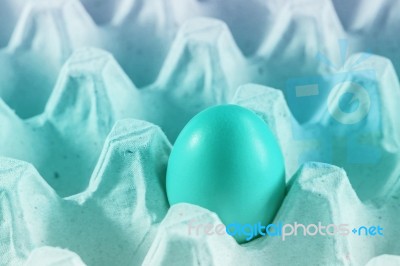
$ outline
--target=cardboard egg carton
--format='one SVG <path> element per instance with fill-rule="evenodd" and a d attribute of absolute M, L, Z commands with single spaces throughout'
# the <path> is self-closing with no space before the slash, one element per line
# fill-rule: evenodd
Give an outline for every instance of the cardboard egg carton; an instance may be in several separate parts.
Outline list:
<path fill-rule="evenodd" d="M 362 203 L 357 197 L 349 182 L 345 172 L 341 169 L 331 165 L 316 163 L 309 163 L 302 166 L 293 178 L 293 183 L 273 223 L 278 224 L 280 220 L 290 224 L 315 224 L 318 220 L 322 225 L 348 223 L 349 228 L 356 228 L 364 224 L 380 224 L 386 231 L 384 237 L 362 237 L 351 232 L 349 236 L 340 236 L 304 235 L 299 231 L 298 235 L 285 238 L 278 236 L 271 236 L 261 237 L 241 246 L 236 243 L 233 238 L 226 235 L 219 235 L 211 230 L 212 235 L 205 233 L 204 228 L 209 225 L 216 226 L 221 223 L 216 214 L 196 206 L 183 204 L 172 206 L 160 226 L 154 241 L 144 261 L 144 265 L 161 265 L 172 264 L 176 265 L 201 264 L 223 265 L 227 263 L 234 265 L 263 265 L 267 264 L 278 265 L 364 265 L 370 260 L 379 260 L 373 257 L 386 253 L 398 254 L 399 247 L 391 234 L 399 235 L 399 230 L 395 227 L 399 220 L 393 213 L 399 212 L 398 197 L 392 197 L 384 208 L 380 209 Z"/>
<path fill-rule="evenodd" d="M 205 36 L 201 29 L 204 27 L 199 20 L 192 23 L 193 28 L 187 27 L 181 31 L 166 62 L 166 66 L 157 81 L 151 86 L 144 89 L 137 89 L 114 59 L 109 53 L 93 48 L 78 49 L 66 62 L 42 113 L 32 118 L 21 120 L 2 99 L 0 107 L 3 111 L 0 115 L 1 122 L 7 126 L 0 134 L 3 143 L 2 154 L 33 163 L 50 184 L 63 196 L 74 194 L 86 187 L 87 180 L 81 176 L 89 176 L 97 159 L 105 138 L 117 120 L 125 118 L 136 118 L 152 122 L 160 126 L 172 142 L 181 129 L 194 114 L 209 106 L 228 102 L 235 92 L 228 87 L 235 85 L 239 72 L 226 72 L 219 62 L 213 62 L 213 55 L 220 53 L 217 44 L 230 37 L 226 28 L 221 22 L 207 21 L 211 27 Z M 215 94 L 213 88 L 219 88 Z M 181 65 L 190 67 L 182 69 Z M 191 46 L 195 41 L 196 47 Z"/>
<path fill-rule="evenodd" d="M 60 197 L 40 175 L 32 165 L 18 160 L 5 158 L 1 159 L 2 192 L 8 196 L 3 199 L 2 212 L 5 222 L 2 228 L 2 235 L 12 235 L 10 239 L 2 242 L 7 260 L 5 264 L 16 265 L 35 260 L 41 253 L 43 257 L 54 256 L 54 266 L 60 256 L 77 257 L 68 251 L 60 252 L 42 246 L 62 247 L 74 251 L 88 265 L 107 265 L 111 263 L 157 265 L 198 263 L 222 265 L 230 261 L 239 265 L 246 262 L 252 265 L 261 265 L 265 263 L 289 264 L 295 260 L 297 265 L 320 264 L 362 265 L 384 253 L 397 254 L 396 237 L 399 233 L 396 227 L 398 223 L 399 190 L 387 191 L 387 197 L 382 200 L 380 207 L 359 200 L 344 170 L 332 165 L 317 163 L 307 163 L 300 168 L 289 181 L 288 193 L 274 221 L 295 222 L 303 224 L 321 222 L 325 224 L 349 224 L 349 228 L 365 225 L 379 225 L 385 229 L 385 237 L 341 236 L 330 237 L 314 236 L 304 236 L 288 237 L 285 241 L 275 237 L 261 237 L 241 246 L 237 244 L 233 238 L 226 235 L 208 235 L 200 233 L 189 233 L 189 222 L 194 219 L 201 224 L 222 224 L 216 214 L 194 205 L 180 204 L 169 208 L 165 192 L 165 172 L 171 144 L 160 128 L 147 122 L 128 119 L 117 122 L 106 140 L 96 166 L 84 191 L 68 197 Z M 287 128 L 290 124 L 290 114 L 280 91 L 257 85 L 247 85 L 239 89 L 234 102 L 253 109 L 270 125 L 281 143 L 285 143 Z M 283 145 L 285 159 L 295 155 Z M 242 91 L 248 90 L 244 98 Z M 266 104 L 264 108 L 261 103 L 276 103 Z M 286 161 L 291 168 L 296 168 Z"/>
<path fill-rule="evenodd" d="M 1 162 L 2 190 L 6 196 L 2 210 L 4 220 L 9 222 L 2 229 L 2 235 L 12 235 L 11 240 L 3 242 L 8 265 L 19 264 L 28 258 L 28 263 L 44 252 L 50 256 L 73 256 L 44 248 L 40 249 L 43 245 L 66 248 L 76 252 L 86 264 L 105 265 L 110 263 L 131 264 L 166 265 L 170 263 L 186 265 L 190 262 L 203 264 L 212 263 L 216 264 L 249 262 L 253 265 L 260 265 L 266 262 L 288 264 L 295 259 L 300 266 L 309 263 L 312 255 L 312 263 L 328 264 L 333 261 L 337 264 L 350 265 L 359 265 L 383 253 L 391 254 L 399 249 L 395 245 L 398 204 L 398 191 L 388 193 L 381 207 L 377 208 L 361 202 L 354 191 L 344 170 L 334 166 L 318 163 L 309 163 L 302 166 L 292 178 L 288 194 L 275 220 L 280 221 L 305 223 L 319 221 L 326 223 L 348 223 L 352 226 L 379 224 L 389 233 L 380 239 L 362 239 L 358 236 L 338 238 L 301 236 L 284 241 L 273 237 L 258 238 L 245 245 L 239 246 L 232 237 L 188 234 L 188 221 L 194 218 L 199 222 L 221 224 L 217 215 L 199 207 L 185 204 L 173 206 L 169 210 L 165 192 L 165 171 L 171 146 L 166 136 L 157 126 L 138 120 L 121 120 L 114 127 L 106 140 L 98 162 L 86 188 L 83 192 L 62 198 L 44 180 L 32 165 L 12 159 L 3 158 Z M 289 143 L 290 114 L 280 91 L 257 85 L 247 85 L 240 88 L 233 102 L 253 109 L 270 125 L 281 143 Z M 296 156 L 292 154 L 293 148 L 282 146 L 286 159 Z M 296 165 L 287 160 L 287 169 L 295 169 Z M 300 247 L 309 246 L 308 255 Z M 314 250 L 320 250 L 316 255 Z"/>
<path fill-rule="evenodd" d="M 195 1 L 166 3 L 158 0 L 142 2 L 133 1 L 112 4 L 105 2 L 100 4 L 96 1 L 58 0 L 56 1 L 30 1 L 14 12 L 14 23 L 5 23 L 9 28 L 16 27 L 8 40 L 5 36 L 2 42 L 9 44 L 0 50 L 0 71 L 5 74 L 0 77 L 1 90 L 0 95 L 22 118 L 28 118 L 41 113 L 51 93 L 63 64 L 76 49 L 84 47 L 97 47 L 111 52 L 125 72 L 138 88 L 151 87 L 162 77 L 163 73 L 173 70 L 167 62 L 170 55 L 179 51 L 175 46 L 180 34 L 184 36 L 184 28 L 194 31 L 214 27 L 214 41 L 221 43 L 215 48 L 223 51 L 221 56 L 215 57 L 210 55 L 213 62 L 203 64 L 219 64 L 225 71 L 223 75 L 228 75 L 240 85 L 247 81 L 265 84 L 284 90 L 284 78 L 317 72 L 320 64 L 314 57 L 315 53 L 322 52 L 333 58 L 337 58 L 337 39 L 345 37 L 330 1 L 323 1 L 317 8 L 324 12 L 318 12 L 316 19 L 314 10 L 300 9 L 291 3 L 262 5 L 256 1 L 244 5 L 239 1 L 235 1 L 225 15 L 225 5 L 217 4 L 200 4 Z M 255 15 L 251 21 L 243 23 L 243 18 L 238 15 L 242 9 L 248 14 L 255 11 L 270 14 L 267 19 L 261 21 Z M 201 19 L 202 16 L 212 16 L 213 12 L 215 18 L 227 21 L 227 26 L 219 21 L 214 23 L 201 20 L 183 25 L 193 18 Z M 6 1 L 1 9 L 9 13 L 12 5 Z M 231 34 L 226 32 L 228 27 L 233 31 L 235 40 L 239 44 L 240 50 L 236 45 Z M 304 38 L 304 31 L 311 29 L 313 33 L 308 38 Z M 233 90 L 239 85 L 227 83 Z M 33 96 L 37 99 L 34 103 L 30 100 Z M 35 66 L 46 61 L 40 68 Z M 282 41 L 276 37 L 284 35 Z M 220 40 L 218 29 L 222 30 Z M 289 62 L 293 67 L 287 68 Z M 36 95 L 36 90 L 42 93 Z"/>
<path fill-rule="evenodd" d="M 390 60 L 376 55 L 355 54 L 346 60 L 340 69 L 332 70 L 324 58 L 341 58 L 336 39 L 346 37 L 352 42 L 352 29 L 377 27 L 364 20 L 343 22 L 339 1 L 322 1 L 304 9 L 295 6 L 311 5 L 309 1 L 261 4 L 254 0 L 246 4 L 235 0 L 230 7 L 216 3 L 191 1 L 168 3 L 156 1 L 95 4 L 91 1 L 30 2 L 24 6 L 5 1 L 0 8 L 16 25 L 8 45 L 0 50 L 0 133 L 0 163 L 0 235 L 1 265 L 203 265 L 266 265 L 330 265 L 388 265 L 397 263 L 400 247 L 396 244 L 399 204 L 399 127 L 396 104 L 400 96 L 398 77 Z M 384 228 L 385 236 L 300 236 L 286 238 L 262 237 L 240 246 L 229 235 L 188 234 L 191 219 L 206 224 L 221 224 L 218 216 L 208 210 L 187 203 L 169 207 L 165 192 L 165 171 L 172 143 L 188 120 L 207 106 L 234 103 L 250 108 L 268 123 L 280 143 L 285 159 L 288 193 L 274 221 L 310 223 L 348 223 L 349 228 L 378 225 Z M 334 102 L 350 83 L 363 88 L 368 98 L 367 115 L 348 118 Z M 254 15 L 244 23 L 241 14 L 270 14 L 264 18 Z M 397 18 L 389 17 L 381 26 L 391 26 Z M 363 51 L 369 47 L 365 39 L 357 48 Z M 381 0 L 380 5 L 390 10 L 389 3 Z M 325 54 L 318 60 L 313 57 L 318 51 Z M 196 16 L 212 16 L 221 20 Z M 390 59 L 397 53 L 388 53 Z M 312 102 L 308 96 L 317 96 Z"/>

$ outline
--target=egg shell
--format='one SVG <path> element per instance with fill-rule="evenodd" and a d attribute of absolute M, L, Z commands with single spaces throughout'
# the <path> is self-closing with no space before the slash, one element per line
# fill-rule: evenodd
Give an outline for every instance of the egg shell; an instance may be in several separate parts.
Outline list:
<path fill-rule="evenodd" d="M 191 119 L 181 132 L 174 145 L 169 159 L 167 171 L 167 194 L 170 205 L 184 202 L 198 205 L 217 213 L 223 223 L 228 226 L 233 223 L 253 225 L 259 223 L 265 225 L 272 221 L 285 195 L 285 173 L 283 157 L 278 142 L 266 123 L 251 110 L 235 105 L 219 105 L 204 110 Z M 242 234 L 235 234 L 235 239 L 240 243 L 245 241 L 247 237 Z"/>

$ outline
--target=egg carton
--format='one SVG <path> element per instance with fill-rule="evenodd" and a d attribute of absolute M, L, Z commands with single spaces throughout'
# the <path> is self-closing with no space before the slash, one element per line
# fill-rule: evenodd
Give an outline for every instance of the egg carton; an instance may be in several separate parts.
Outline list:
<path fill-rule="evenodd" d="M 371 96 L 371 113 L 355 129 L 332 122 L 332 111 L 325 103 L 329 95 L 323 95 L 308 113 L 301 113 L 282 81 L 301 75 L 339 75 L 312 55 L 322 51 L 327 58 L 339 58 L 336 39 L 346 36 L 352 41 L 352 31 L 373 29 L 377 27 L 368 20 L 345 21 L 346 16 L 336 16 L 335 9 L 340 11 L 341 1 L 322 1 L 305 10 L 298 7 L 311 1 L 260 4 L 256 1 L 244 4 L 234 0 L 232 7 L 216 3 L 190 1 L 169 3 L 158 1 L 137 1 L 98 5 L 90 1 L 29 2 L 19 15 L 22 5 L 3 2 L 1 10 L 9 17 L 15 13 L 19 19 L 8 46 L 0 51 L 0 112 L 0 139 L 1 155 L 17 159 L 1 158 L 0 165 L 2 199 L 0 237 L 1 265 L 134 265 L 204 264 L 341 265 L 395 265 L 399 258 L 387 254 L 400 255 L 396 242 L 399 204 L 398 169 L 399 128 L 396 116 L 396 101 L 399 97 L 399 85 L 395 69 L 389 60 L 379 56 L 355 54 L 344 63 L 346 80 L 365 86 Z M 384 238 L 336 237 L 297 237 L 282 241 L 273 237 L 259 238 L 240 246 L 229 236 L 187 235 L 188 223 L 191 219 L 217 224 L 221 223 L 217 215 L 200 207 L 186 204 L 169 207 L 165 193 L 165 171 L 171 145 L 182 128 L 192 116 L 210 105 L 233 103 L 252 109 L 267 122 L 277 137 L 284 154 L 290 189 L 275 221 L 312 223 L 317 220 L 327 223 L 340 223 L 345 219 L 350 225 L 381 224 L 388 233 Z M 379 158 L 372 162 L 354 161 L 371 150 L 377 152 Z M 395 27 L 396 17 L 388 16 L 381 33 L 395 40 L 385 29 Z M 394 5 L 381 0 L 377 5 L 391 14 Z M 370 147 L 342 145 L 355 140 L 367 141 Z M 233 37 L 225 23 L 215 19 L 203 18 L 189 19 L 200 14 L 223 19 L 232 30 Z M 254 16 L 241 25 L 242 16 L 253 12 L 270 16 Z M 253 84 L 239 86 L 249 82 L 265 84 L 282 90 Z M 334 86 L 338 79 L 332 78 L 323 81 Z M 344 168 L 318 163 L 307 163 L 312 160 L 325 162 Z M 395 60 L 396 52 L 391 51 L 386 56 Z M 113 10 L 109 18 L 101 8 Z M 111 54 L 102 50 L 83 46 L 93 46 L 108 50 Z M 367 50 L 365 38 L 360 49 Z M 141 40 L 126 38 L 129 33 Z"/>
<path fill-rule="evenodd" d="M 216 28 L 214 41 L 221 44 L 215 46 L 224 54 L 223 59 L 211 57 L 209 64 L 222 69 L 223 75 L 228 75 L 231 82 L 237 79 L 235 84 L 225 84 L 233 89 L 247 81 L 255 82 L 283 89 L 285 85 L 281 80 L 301 74 L 315 73 L 321 63 L 313 57 L 318 52 L 323 52 L 330 58 L 339 58 L 336 47 L 337 39 L 346 37 L 332 5 L 329 1 L 321 1 L 310 9 L 298 8 L 303 4 L 308 5 L 307 1 L 295 4 L 290 1 L 281 3 L 277 1 L 264 4 L 254 1 L 243 3 L 234 0 L 228 9 L 222 2 L 210 3 L 203 3 L 195 1 L 176 1 L 166 2 L 158 0 L 122 2 L 85 0 L 28 1 L 26 5 L 21 1 L 4 0 L 1 5 L 4 32 L 0 39 L 0 57 L 1 85 L 0 95 L 23 119 L 42 113 L 56 81 L 61 67 L 76 48 L 89 46 L 101 48 L 111 52 L 126 73 L 138 88 L 150 87 L 160 79 L 164 72 L 171 71 L 167 58 L 179 52 L 174 46 L 177 30 L 191 18 L 202 16 L 210 16 L 227 21 L 240 48 L 233 42 L 230 33 L 219 40 L 216 36 L 220 36 Z M 217 75 L 204 71 L 207 77 Z M 39 69 L 37 65 L 42 62 L 46 62 Z M 231 75 L 239 71 L 242 75 Z M 31 102 L 33 96 L 36 100 Z"/>
<path fill-rule="evenodd" d="M 19 1 L 4 0 L 0 5 L 1 18 L 0 55 L 1 85 L 0 96 L 24 119 L 41 113 L 57 79 L 60 69 L 72 52 L 78 47 L 93 46 L 110 51 L 136 86 L 142 88 L 155 82 L 164 66 L 166 58 L 173 50 L 172 45 L 178 29 L 188 20 L 194 17 L 207 16 L 225 21 L 231 30 L 240 50 L 232 47 L 236 58 L 245 56 L 245 60 L 233 60 L 234 64 L 227 59 L 229 68 L 238 70 L 245 69 L 238 78 L 267 85 L 281 89 L 285 89 L 285 79 L 299 75 L 320 73 L 323 60 L 315 60 L 315 54 L 322 52 L 331 60 L 342 61 L 336 41 L 343 38 L 347 39 L 353 52 L 369 51 L 391 59 L 399 73 L 399 55 L 396 44 L 399 38 L 391 32 L 396 32 L 400 24 L 397 17 L 398 3 L 387 0 L 376 1 L 372 4 L 365 1 L 355 1 L 349 4 L 341 0 L 325 0 L 317 2 L 308 0 L 296 1 L 275 1 L 261 2 L 254 0 L 244 2 L 237 0 L 231 1 L 229 7 L 222 2 L 182 1 L 165 2 L 160 0 L 142 1 L 97 1 L 93 0 Z M 315 108 L 310 108 L 306 117 L 297 117 L 301 120 L 306 119 L 313 114 Z M 47 62 L 40 68 L 36 67 L 38 62 Z M 243 84 L 243 80 L 238 80 L 239 85 Z M 37 101 L 30 101 L 34 96 Z"/>
<path fill-rule="evenodd" d="M 104 143 L 103 150 L 87 187 L 83 192 L 62 198 L 49 186 L 31 164 L 13 159 L 2 158 L 1 163 L 2 190 L 6 196 L 2 209 L 3 218 L 2 235 L 10 236 L 2 241 L 8 265 L 20 265 L 28 256 L 27 263 L 37 261 L 37 265 L 48 256 L 56 256 L 52 265 L 56 265 L 67 257 L 77 265 L 81 263 L 79 258 L 68 251 L 54 250 L 43 245 L 67 248 L 74 251 L 89 265 L 131 265 L 139 264 L 150 265 L 227 264 L 239 264 L 261 265 L 265 263 L 287 265 L 295 261 L 299 265 L 315 264 L 326 265 L 362 265 L 375 256 L 384 253 L 397 254 L 399 248 L 396 243 L 399 205 L 398 191 L 390 194 L 384 205 L 379 208 L 361 202 L 356 195 L 344 170 L 334 166 L 318 163 L 307 163 L 295 174 L 287 196 L 275 220 L 279 221 L 309 223 L 317 220 L 326 223 L 340 223 L 344 220 L 351 225 L 370 224 L 380 224 L 389 234 L 383 239 L 361 239 L 357 237 L 313 238 L 301 236 L 284 241 L 272 238 L 260 238 L 241 246 L 231 237 L 223 236 L 188 235 L 188 223 L 193 219 L 206 223 L 221 223 L 217 215 L 200 207 L 186 204 L 173 205 L 169 210 L 165 192 L 165 171 L 171 144 L 159 127 L 144 121 L 127 119 L 118 121 Z M 284 117 L 289 118 L 283 97 L 279 91 L 256 85 L 250 85 L 244 90 L 247 96 L 240 101 L 232 101 L 248 107 L 247 103 L 254 104 L 254 96 L 260 99 L 260 103 L 277 103 L 254 108 L 272 127 L 281 142 L 285 132 Z M 306 251 L 301 248 L 305 246 L 309 247 Z"/>

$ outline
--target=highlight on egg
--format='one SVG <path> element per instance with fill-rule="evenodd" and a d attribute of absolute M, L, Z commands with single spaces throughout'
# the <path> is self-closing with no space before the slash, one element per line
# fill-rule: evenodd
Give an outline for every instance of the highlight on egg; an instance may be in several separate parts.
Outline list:
<path fill-rule="evenodd" d="M 179 203 L 190 203 L 206 208 L 216 213 L 224 224 L 259 224 L 266 225 L 272 221 L 283 200 L 285 193 L 285 175 L 284 160 L 278 142 L 266 123 L 252 111 L 237 105 L 219 105 L 204 110 L 191 119 L 178 136 L 169 158 L 166 183 L 168 200 L 171 205 Z M 239 244 L 246 241 L 246 235 L 234 235 Z"/>

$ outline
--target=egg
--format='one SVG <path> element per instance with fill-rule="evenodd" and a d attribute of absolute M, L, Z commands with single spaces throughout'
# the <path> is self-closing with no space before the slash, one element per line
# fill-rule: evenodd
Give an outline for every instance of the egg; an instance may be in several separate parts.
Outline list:
<path fill-rule="evenodd" d="M 264 226 L 271 222 L 280 206 L 285 194 L 285 171 L 283 157 L 278 142 L 266 123 L 251 110 L 235 105 L 221 105 L 208 108 L 192 118 L 182 130 L 175 142 L 168 162 L 166 182 L 167 195 L 170 204 L 189 203 L 203 207 L 215 212 L 226 226 L 233 223 L 241 225 L 249 224 L 253 225 L 260 223 Z M 235 234 L 235 239 L 240 243 L 246 241 L 246 236 L 242 234 Z"/>

